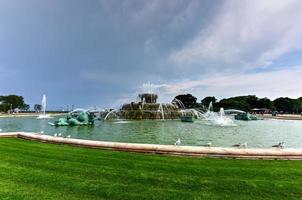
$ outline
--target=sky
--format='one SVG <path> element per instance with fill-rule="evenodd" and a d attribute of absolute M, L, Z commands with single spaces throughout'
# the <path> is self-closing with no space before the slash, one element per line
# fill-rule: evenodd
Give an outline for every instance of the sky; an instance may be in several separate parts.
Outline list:
<path fill-rule="evenodd" d="M 86 108 L 92 107 L 105 108 L 117 107 L 126 102 L 135 101 L 138 93 L 149 90 L 145 83 L 151 83 L 152 90 L 159 93 L 159 102 L 169 102 L 178 94 L 192 93 L 199 101 L 206 96 L 214 96 L 219 99 L 232 96 L 252 94 L 273 99 L 282 96 L 288 96 L 294 98 L 302 96 L 301 82 L 302 78 L 302 1 L 298 0 L 178 0 L 54 0 L 29 0 L 25 1 L 13 0 L 0 0 L 0 95 L 15 94 L 24 96 L 26 102 L 32 105 L 41 102 L 42 95 L 46 93 L 49 109 L 56 109 L 70 105 Z"/>

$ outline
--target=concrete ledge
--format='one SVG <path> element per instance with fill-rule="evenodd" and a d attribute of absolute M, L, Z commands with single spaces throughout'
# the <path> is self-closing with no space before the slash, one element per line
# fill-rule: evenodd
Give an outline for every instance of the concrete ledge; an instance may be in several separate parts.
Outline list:
<path fill-rule="evenodd" d="M 268 149 L 248 148 L 244 149 L 236 148 L 210 147 L 182 146 L 149 144 L 129 143 L 112 142 L 98 141 L 78 139 L 58 137 L 48 135 L 44 135 L 36 133 L 18 132 L 14 132 L 10 133 L 0 133 L 0 137 L 14 137 L 31 140 L 35 140 L 43 142 L 63 144 L 92 148 L 112 149 L 113 150 L 136 152 L 149 153 L 163 154 L 178 155 L 193 156 L 214 157 L 224 157 L 244 159 L 274 159 L 297 160 L 302 160 L 302 149 L 289 149 L 291 148 L 283 149 Z"/>

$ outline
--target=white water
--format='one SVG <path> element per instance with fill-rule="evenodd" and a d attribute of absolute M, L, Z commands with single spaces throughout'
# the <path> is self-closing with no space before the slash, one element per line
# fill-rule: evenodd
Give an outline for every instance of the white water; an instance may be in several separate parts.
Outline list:
<path fill-rule="evenodd" d="M 175 102 L 179 104 L 177 105 L 179 105 L 181 109 L 185 109 L 185 107 L 183 103 L 181 102 L 183 101 L 178 100 L 180 99 L 174 98 L 175 99 L 171 102 L 175 101 Z"/>
<path fill-rule="evenodd" d="M 47 102 L 46 96 L 47 95 L 43 94 L 41 105 L 42 105 L 42 114 L 41 114 L 36 118 L 39 119 L 43 119 L 52 118 L 51 116 L 46 114 L 46 110 Z"/>
<path fill-rule="evenodd" d="M 208 108 L 208 112 L 213 112 L 213 105 L 212 100 L 209 104 Z"/>
<path fill-rule="evenodd" d="M 131 121 L 117 121 L 113 123 L 120 124 L 124 124 L 131 123 Z"/>
<path fill-rule="evenodd" d="M 41 101 L 43 115 L 45 115 L 46 109 L 46 103 L 47 103 L 46 99 L 46 95 L 44 94 L 42 98 L 42 103 Z"/>
<path fill-rule="evenodd" d="M 213 109 L 213 105 L 211 101 L 206 112 L 205 113 L 201 111 L 194 109 L 182 109 L 181 111 L 183 116 L 186 112 L 189 112 L 193 114 L 194 116 L 203 121 L 206 121 L 206 124 L 216 126 L 236 126 L 232 117 L 233 116 L 227 115 L 226 115 L 223 108 L 222 109 L 221 107 L 219 112 L 214 112 Z"/>
<path fill-rule="evenodd" d="M 224 109 L 222 108 L 221 107 L 219 112 L 215 112 L 213 111 L 213 107 L 212 102 L 211 102 L 206 113 L 204 114 L 203 115 L 204 120 L 206 120 L 207 121 L 209 125 L 220 126 L 236 126 L 236 123 L 235 125 L 234 121 L 231 116 L 225 115 Z"/>
<path fill-rule="evenodd" d="M 106 120 L 110 114 L 115 113 L 113 112 L 117 112 L 118 111 L 114 109 L 109 112 L 107 114 L 104 118 L 103 120 Z"/>
<path fill-rule="evenodd" d="M 162 118 L 162 120 L 165 120 L 164 116 L 164 112 L 163 107 L 161 102 L 159 105 L 159 107 L 158 111 L 161 112 Z"/>
<path fill-rule="evenodd" d="M 156 85 L 149 82 L 148 83 L 144 83 L 142 86 L 141 91 L 143 93 L 155 93 L 157 88 L 157 87 Z"/>
<path fill-rule="evenodd" d="M 236 126 L 231 116 L 227 115 L 225 115 L 224 109 L 220 107 L 220 111 L 218 113 L 213 111 L 213 104 L 211 101 L 206 112 L 205 113 L 199 110 L 193 109 L 185 109 L 185 107 L 183 103 L 179 100 L 175 98 L 173 101 L 177 102 L 181 109 L 182 116 L 189 112 L 190 113 L 191 113 L 197 118 L 201 120 L 206 121 L 208 125 L 219 126 Z"/>

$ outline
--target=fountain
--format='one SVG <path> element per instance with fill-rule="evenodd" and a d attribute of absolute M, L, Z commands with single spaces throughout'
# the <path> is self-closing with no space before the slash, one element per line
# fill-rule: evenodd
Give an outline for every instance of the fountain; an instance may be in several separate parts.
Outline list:
<path fill-rule="evenodd" d="M 179 100 L 175 98 L 172 101 L 172 103 L 157 103 L 158 95 L 154 92 L 155 86 L 149 83 L 143 85 L 143 89 L 142 93 L 138 94 L 137 98 L 138 102 L 134 102 L 123 104 L 120 109 L 113 109 L 107 110 L 101 114 L 103 120 L 159 120 L 176 119 L 180 119 L 184 122 L 193 122 L 198 119 L 201 120 L 206 121 L 208 124 L 218 126 L 234 126 L 235 124 L 232 118 L 228 115 L 226 115 L 223 108 L 220 109 L 219 113 L 213 112 L 213 105 L 211 101 L 206 112 L 196 109 L 186 109 L 183 103 Z"/>
<path fill-rule="evenodd" d="M 199 113 L 201 117 L 202 120 L 206 120 L 207 121 L 209 125 L 222 126 L 236 126 L 236 123 L 235 125 L 234 121 L 231 116 L 225 114 L 225 112 L 223 108 L 222 109 L 221 107 L 219 112 L 214 112 L 213 109 L 213 105 L 211 101 L 206 112 L 204 113 Z"/>
<path fill-rule="evenodd" d="M 40 110 L 42 110 L 42 114 L 41 114 L 36 118 L 39 119 L 43 119 L 52 118 L 50 115 L 46 114 L 46 107 L 47 103 L 46 96 L 47 95 L 43 94 L 41 105 L 42 105 L 42 109 Z"/>
<path fill-rule="evenodd" d="M 179 119 L 181 115 L 181 110 L 178 106 L 173 103 L 157 103 L 158 96 L 155 92 L 156 86 L 150 83 L 147 83 L 142 85 L 142 91 L 138 94 L 136 102 L 132 102 L 128 103 L 122 105 L 120 109 L 109 109 L 99 114 L 103 120 L 158 120 L 175 119 Z"/>
<path fill-rule="evenodd" d="M 211 101 L 208 108 L 205 112 L 201 110 L 195 109 L 186 109 L 184 104 L 178 99 L 174 98 L 171 103 L 158 103 L 158 94 L 155 93 L 156 86 L 152 84 L 148 83 L 143 85 L 143 91 L 137 95 L 137 102 L 134 102 L 123 104 L 120 109 L 112 109 L 106 110 L 99 114 L 103 120 L 159 120 L 176 119 L 180 119 L 184 122 L 193 122 L 198 119 L 206 121 L 209 124 L 219 126 L 234 126 L 235 124 L 233 120 L 230 116 L 225 114 L 225 113 L 222 107 L 219 113 L 213 112 L 213 105 Z"/>
<path fill-rule="evenodd" d="M 169 103 L 157 103 L 158 95 L 153 93 L 142 93 L 138 95 L 139 102 L 133 102 L 125 104 L 122 107 L 119 111 L 118 114 L 122 119 L 141 120 L 152 119 L 159 119 L 163 120 L 168 119 L 178 119 L 181 115 L 180 108 L 176 105 Z"/>

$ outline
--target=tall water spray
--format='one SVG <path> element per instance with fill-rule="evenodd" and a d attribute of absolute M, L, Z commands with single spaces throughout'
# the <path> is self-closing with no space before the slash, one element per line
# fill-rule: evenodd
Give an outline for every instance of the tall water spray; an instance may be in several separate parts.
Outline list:
<path fill-rule="evenodd" d="M 42 109 L 41 108 L 42 114 L 41 114 L 36 118 L 40 119 L 43 119 L 52 118 L 51 116 L 46 114 L 46 110 L 47 102 L 46 96 L 44 93 L 42 99 L 41 103 Z"/>
<path fill-rule="evenodd" d="M 208 112 L 213 112 L 213 105 L 212 100 L 209 104 L 208 108 Z"/>
<path fill-rule="evenodd" d="M 224 108 L 220 108 L 219 114 L 221 118 L 224 116 L 225 116 Z"/>
<path fill-rule="evenodd" d="M 157 86 L 156 85 L 149 82 L 148 83 L 144 83 L 142 86 L 141 90 L 143 90 L 140 92 L 145 93 L 155 93 L 157 88 Z"/>
<path fill-rule="evenodd" d="M 41 105 L 42 105 L 42 112 L 44 116 L 46 112 L 46 102 L 47 104 L 46 96 L 47 95 L 43 94 Z"/>

